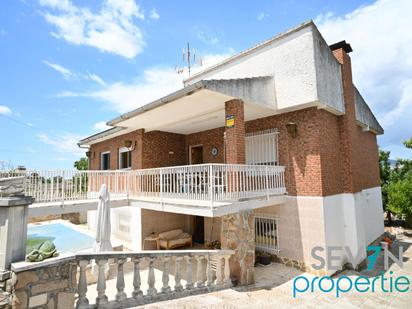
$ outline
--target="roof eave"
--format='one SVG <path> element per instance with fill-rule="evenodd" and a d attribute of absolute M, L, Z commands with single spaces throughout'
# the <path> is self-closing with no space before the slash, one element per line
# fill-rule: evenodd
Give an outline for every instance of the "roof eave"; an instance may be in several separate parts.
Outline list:
<path fill-rule="evenodd" d="M 107 122 L 107 125 L 114 126 L 123 121 L 131 118 L 135 116 L 148 111 L 156 108 L 177 99 L 190 94 L 201 89 L 205 87 L 204 83 L 201 81 L 192 85 L 185 87 L 170 94 L 157 100 L 143 106 L 121 115 Z"/>
<path fill-rule="evenodd" d="M 94 134 L 79 141 L 77 144 L 79 147 L 83 146 L 88 145 L 92 142 L 97 140 L 108 136 L 116 133 L 125 129 L 124 127 L 114 127 L 104 131 Z"/>

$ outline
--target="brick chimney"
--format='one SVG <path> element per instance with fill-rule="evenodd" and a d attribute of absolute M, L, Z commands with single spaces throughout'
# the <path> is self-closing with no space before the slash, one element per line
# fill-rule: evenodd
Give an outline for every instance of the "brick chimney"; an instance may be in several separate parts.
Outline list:
<path fill-rule="evenodd" d="M 329 46 L 331 49 L 335 57 L 341 65 L 341 70 L 345 110 L 345 114 L 339 117 L 339 128 L 342 148 L 341 149 L 343 161 L 343 175 L 344 192 L 351 193 L 356 192 L 354 163 L 355 159 L 354 149 L 354 145 L 356 138 L 356 133 L 355 96 L 352 78 L 351 58 L 348 54 L 352 51 L 351 45 L 344 40 Z"/>

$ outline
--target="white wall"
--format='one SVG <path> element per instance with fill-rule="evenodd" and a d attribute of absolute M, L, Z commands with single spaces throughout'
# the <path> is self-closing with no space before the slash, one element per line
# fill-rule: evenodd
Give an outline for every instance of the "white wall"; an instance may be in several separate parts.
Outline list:
<path fill-rule="evenodd" d="M 111 208 L 111 226 L 113 239 L 116 239 L 120 241 L 129 249 L 136 251 L 141 251 L 141 209 L 137 207 L 126 206 L 128 207 Z M 95 232 L 97 224 L 97 210 L 87 211 L 87 216 L 88 228 Z M 127 227 L 129 231 L 125 231 L 125 227 Z"/>
<path fill-rule="evenodd" d="M 300 29 L 278 38 L 267 45 L 216 68 L 194 76 L 186 85 L 202 80 L 219 79 L 233 79 L 264 76 L 273 76 L 274 84 L 275 101 L 272 106 L 277 110 L 294 108 L 305 104 L 319 102 L 330 107 L 333 111 L 344 112 L 344 106 L 342 92 L 342 84 L 339 64 L 332 54 L 329 48 L 317 30 L 311 23 Z"/>
<path fill-rule="evenodd" d="M 345 193 L 324 198 L 325 238 L 326 246 L 348 246 L 355 257 L 360 251 L 361 253 L 357 261 L 357 264 L 366 257 L 366 247 L 384 233 L 383 212 L 380 186 L 352 194 Z M 344 263 L 348 261 L 346 254 L 342 252 L 342 262 Z"/>
<path fill-rule="evenodd" d="M 363 223 L 365 227 L 365 242 L 367 246 L 372 242 L 384 232 L 384 219 L 382 201 L 382 195 L 380 186 L 362 191 L 363 198 L 364 202 L 362 206 L 363 216 L 364 220 Z"/>
<path fill-rule="evenodd" d="M 381 192 L 379 187 L 362 191 L 355 194 L 341 194 L 324 197 L 301 196 L 295 197 L 290 196 L 285 204 L 272 206 L 256 209 L 255 213 L 270 213 L 279 217 L 279 234 L 280 256 L 303 261 L 310 265 L 314 263 L 318 264 L 318 261 L 312 258 L 311 253 L 312 248 L 316 246 L 327 247 L 349 247 L 354 257 L 360 252 L 357 263 L 361 262 L 366 256 L 366 247 L 384 232 Z M 346 251 L 335 251 L 334 255 L 340 256 L 340 260 L 332 264 L 339 267 L 348 261 Z M 334 269 L 328 273 L 335 273 Z M 322 256 L 326 254 L 317 253 Z"/>

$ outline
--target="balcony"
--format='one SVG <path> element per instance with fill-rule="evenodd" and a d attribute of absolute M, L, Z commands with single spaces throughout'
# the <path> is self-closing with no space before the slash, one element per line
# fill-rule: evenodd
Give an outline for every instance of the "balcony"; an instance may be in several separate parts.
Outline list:
<path fill-rule="evenodd" d="M 192 214 L 208 215 L 229 206 L 250 204 L 251 201 L 273 201 L 274 198 L 282 196 L 286 193 L 284 174 L 285 168 L 281 166 L 273 166 L 230 164 L 202 164 L 137 170 L 89 171 L 69 171 L 65 170 L 49 171 L 26 171 L 13 176 L 25 176 L 24 193 L 35 198 L 32 212 L 41 208 L 55 206 L 68 208 L 60 211 L 75 211 L 74 207 L 83 205 L 82 210 L 94 209 L 98 199 L 98 192 L 102 184 L 106 184 L 111 195 L 112 205 L 117 206 L 125 206 L 137 203 L 144 208 L 174 212 L 175 207 L 191 209 Z M 206 213 L 198 214 L 200 209 L 208 211 Z"/>

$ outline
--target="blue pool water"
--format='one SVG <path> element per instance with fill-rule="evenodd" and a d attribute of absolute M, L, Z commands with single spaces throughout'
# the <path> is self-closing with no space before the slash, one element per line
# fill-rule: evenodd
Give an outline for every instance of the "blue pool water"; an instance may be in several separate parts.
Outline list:
<path fill-rule="evenodd" d="M 75 253 L 80 250 L 88 249 L 93 247 L 94 242 L 94 238 L 88 235 L 71 228 L 61 223 L 49 223 L 51 224 L 33 225 L 29 225 L 28 230 L 27 251 L 30 251 L 30 246 L 42 241 L 47 240 L 53 241 L 56 247 L 58 252 L 67 252 L 69 251 Z"/>

